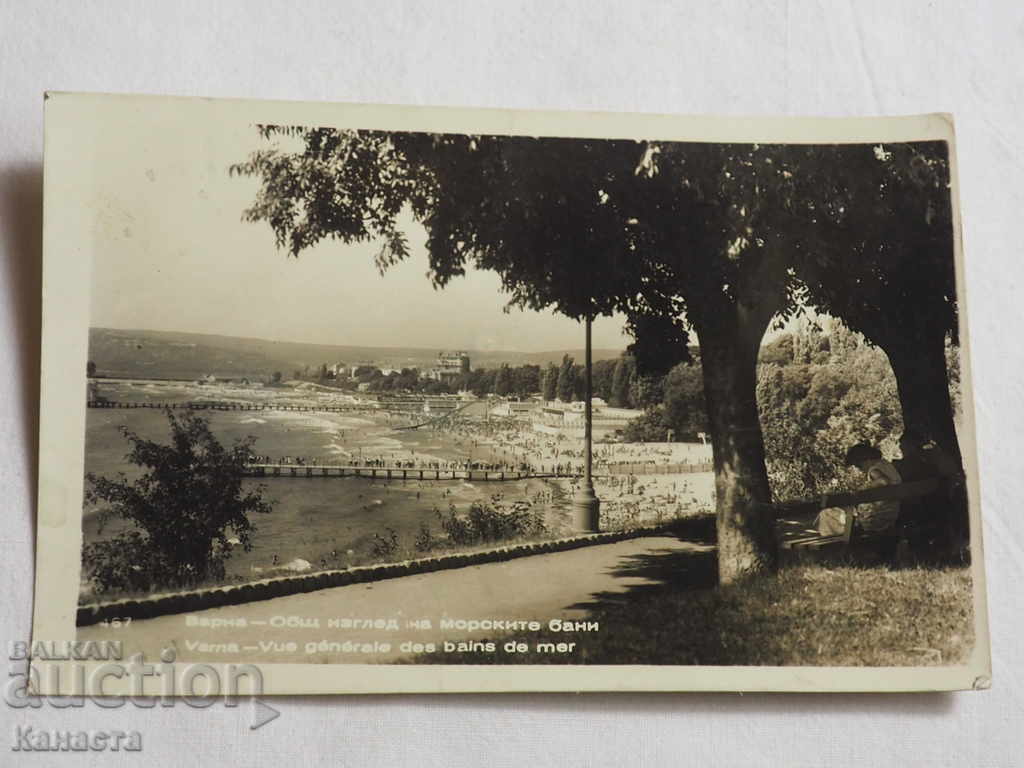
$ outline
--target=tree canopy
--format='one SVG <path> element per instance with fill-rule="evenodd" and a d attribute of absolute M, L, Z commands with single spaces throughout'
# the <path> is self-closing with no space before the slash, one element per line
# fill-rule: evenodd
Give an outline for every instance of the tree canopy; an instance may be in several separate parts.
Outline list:
<path fill-rule="evenodd" d="M 264 138 L 300 138 L 304 148 L 297 153 L 264 148 L 230 169 L 234 173 L 260 177 L 263 186 L 244 218 L 270 223 L 279 246 L 294 256 L 323 239 L 382 243 L 376 262 L 382 270 L 408 255 L 407 237 L 400 229 L 399 215 L 406 206 L 426 228 L 431 280 L 439 288 L 466 271 L 468 265 L 497 272 L 513 306 L 555 310 L 576 320 L 619 311 L 638 316 L 643 312 L 641 261 L 636 254 L 642 234 L 620 188 L 634 185 L 643 144 L 630 141 L 408 133 L 264 126 L 259 129 Z"/>
<path fill-rule="evenodd" d="M 808 171 L 799 175 L 796 197 L 802 215 L 791 232 L 795 269 L 808 291 L 808 299 L 821 309 L 843 319 L 847 325 L 886 351 L 896 376 L 906 431 L 919 443 L 934 440 L 959 463 L 960 453 L 953 422 L 953 404 L 949 396 L 946 341 L 958 342 L 957 304 L 948 146 L 944 141 L 897 144 L 817 147 L 806 150 Z"/>
<path fill-rule="evenodd" d="M 563 358 L 559 371 L 556 387 L 557 398 L 563 402 L 571 402 L 577 399 L 577 384 L 578 378 L 577 368 L 572 357 L 566 354 Z"/>
<path fill-rule="evenodd" d="M 511 306 L 553 310 L 577 319 L 623 312 L 636 342 L 631 349 L 640 374 L 662 374 L 689 357 L 688 332 L 692 326 L 699 338 L 709 429 L 713 438 L 721 574 L 724 581 L 772 565 L 770 533 L 755 509 L 770 497 L 756 397 L 756 362 L 761 339 L 772 320 L 783 322 L 814 304 L 839 315 L 893 355 L 900 329 L 871 333 L 868 328 L 902 305 L 940 314 L 944 328 L 952 323 L 947 191 L 942 147 L 722 144 L 393 132 L 261 126 L 264 138 L 297 140 L 302 149 L 264 148 L 230 170 L 262 179 L 262 186 L 245 219 L 270 223 L 279 246 L 294 256 L 322 239 L 381 243 L 376 262 L 382 271 L 410 253 L 399 215 L 407 208 L 426 230 L 431 281 L 439 288 L 472 267 L 497 272 Z M 911 405 L 913 369 L 893 359 L 905 409 Z M 925 253 L 937 266 L 913 282 L 915 254 Z M 564 365 L 557 386 L 560 397 L 568 393 Z M 931 366 L 924 380 L 934 382 L 940 368 Z M 918 421 L 937 421 L 933 412 Z"/>
<path fill-rule="evenodd" d="M 543 378 L 542 395 L 544 400 L 549 402 L 555 400 L 557 396 L 557 384 L 559 372 L 559 367 L 553 363 L 549 363 L 544 373 Z"/>

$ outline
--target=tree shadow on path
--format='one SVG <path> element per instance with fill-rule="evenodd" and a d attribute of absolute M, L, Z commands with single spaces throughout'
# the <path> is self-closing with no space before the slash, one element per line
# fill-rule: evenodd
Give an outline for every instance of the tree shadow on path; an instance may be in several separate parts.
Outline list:
<path fill-rule="evenodd" d="M 684 519 L 671 527 L 671 534 L 681 542 L 683 546 L 658 548 L 642 554 L 623 556 L 608 572 L 615 578 L 633 581 L 622 591 L 605 591 L 594 593 L 590 600 L 566 606 L 571 609 L 601 612 L 612 607 L 630 604 L 639 599 L 647 599 L 660 593 L 711 589 L 717 585 L 718 571 L 714 516 Z"/>

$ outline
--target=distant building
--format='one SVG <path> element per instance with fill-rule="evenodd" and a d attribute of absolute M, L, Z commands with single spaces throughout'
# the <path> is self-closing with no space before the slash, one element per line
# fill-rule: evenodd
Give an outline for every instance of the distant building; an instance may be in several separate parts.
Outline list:
<path fill-rule="evenodd" d="M 447 383 L 470 371 L 470 356 L 464 352 L 440 352 L 437 359 L 437 365 L 427 373 L 428 377 L 434 380 Z"/>
<path fill-rule="evenodd" d="M 422 408 L 422 413 L 434 416 L 441 416 L 449 414 L 461 407 L 458 399 L 451 397 L 434 397 L 425 399 Z"/>
<path fill-rule="evenodd" d="M 602 398 L 596 397 L 592 397 L 591 400 L 592 408 L 592 412 L 596 413 L 601 410 L 607 408 L 607 404 Z M 565 405 L 564 407 L 572 411 L 581 413 L 585 411 L 585 402 L 581 400 L 577 400 Z"/>
<path fill-rule="evenodd" d="M 352 370 L 345 362 L 337 362 L 328 368 L 328 371 L 337 379 L 345 379 L 350 378 Z"/>
<path fill-rule="evenodd" d="M 523 420 L 531 420 L 536 412 L 541 406 L 539 402 L 528 401 L 524 402 L 511 400 L 502 403 L 490 409 L 490 414 L 494 416 L 508 418 L 515 418 Z"/>
<path fill-rule="evenodd" d="M 568 404 L 553 403 L 534 409 L 531 415 L 534 431 L 550 435 L 559 435 L 574 439 L 582 439 L 585 431 L 585 420 L 584 403 L 579 401 Z M 595 441 L 603 440 L 624 428 L 632 420 L 642 415 L 643 411 L 631 409 L 613 408 L 598 405 L 592 401 L 592 415 L 593 437 Z"/>

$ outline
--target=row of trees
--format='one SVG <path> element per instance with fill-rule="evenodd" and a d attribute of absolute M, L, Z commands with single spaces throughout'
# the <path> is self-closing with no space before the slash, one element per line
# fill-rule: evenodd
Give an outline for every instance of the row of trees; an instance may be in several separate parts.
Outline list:
<path fill-rule="evenodd" d="M 593 396 L 600 398 L 613 407 L 628 408 L 642 407 L 645 400 L 645 378 L 638 372 L 634 358 L 627 353 L 618 358 L 601 360 L 593 362 L 592 371 Z M 543 396 L 545 400 L 561 400 L 566 402 L 584 399 L 585 383 L 583 366 L 576 364 L 571 356 L 565 355 L 560 365 L 549 364 L 543 376 Z"/>
<path fill-rule="evenodd" d="M 757 407 L 764 440 L 767 471 L 776 500 L 813 498 L 828 490 L 857 488 L 859 479 L 855 471 L 845 465 L 845 451 L 860 441 L 876 445 L 887 455 L 899 453 L 904 427 L 896 379 L 884 352 L 841 324 L 835 324 L 827 334 L 814 325 L 783 335 L 761 348 L 758 359 Z M 630 423 L 623 436 L 630 441 L 662 441 L 671 429 L 677 439 L 691 440 L 708 428 L 699 355 L 690 363 L 677 364 L 665 377 L 652 381 L 651 388 L 659 397 L 645 408 L 644 415 Z M 950 375 L 949 390 L 955 409 L 959 407 L 959 381 L 956 350 L 949 344 L 946 351 Z"/>
<path fill-rule="evenodd" d="M 330 383 L 342 389 L 355 390 L 361 384 L 367 384 L 370 392 L 402 392 L 436 394 L 454 394 L 467 390 L 480 397 L 491 394 L 523 398 L 540 394 L 545 400 L 569 402 L 583 400 L 585 392 L 584 368 L 569 355 L 564 355 L 561 364 L 549 363 L 547 367 L 531 364 L 516 366 L 505 364 L 495 368 L 477 368 L 445 381 L 435 380 L 414 367 L 386 373 L 376 366 L 366 365 L 357 367 L 349 378 L 336 378 L 324 364 L 313 376 L 310 371 L 295 371 L 294 378 Z M 614 407 L 632 408 L 644 406 L 652 397 L 647 391 L 649 380 L 638 372 L 633 356 L 625 354 L 619 358 L 597 361 L 593 367 L 593 393 Z"/>
<path fill-rule="evenodd" d="M 541 387 L 541 366 L 528 364 L 520 366 L 503 365 L 496 368 L 472 370 L 442 381 L 425 374 L 415 367 L 385 372 L 375 366 L 361 366 L 355 369 L 352 376 L 344 379 L 334 379 L 334 385 L 341 389 L 354 390 L 364 383 L 371 392 L 451 394 L 467 391 L 481 397 L 493 393 L 501 396 L 524 397 L 537 394 Z M 333 380 L 325 377 L 321 382 L 328 383 Z"/>
<path fill-rule="evenodd" d="M 566 354 L 560 364 L 550 363 L 545 368 L 531 364 L 516 366 L 504 364 L 496 368 L 477 368 L 443 382 L 422 375 L 417 368 L 405 369 L 384 374 L 380 369 L 371 367 L 357 369 L 352 379 L 338 383 L 340 387 L 354 388 L 361 383 L 368 383 L 371 392 L 410 392 L 434 394 L 468 391 L 479 397 L 494 394 L 499 396 L 524 398 L 540 394 L 547 401 L 575 402 L 585 397 L 585 380 L 583 368 L 572 356 Z M 597 361 L 593 367 L 593 394 L 614 407 L 631 408 L 642 407 L 654 398 L 654 393 L 649 392 L 650 379 L 639 374 L 634 359 L 627 354 L 619 358 Z"/>
<path fill-rule="evenodd" d="M 709 430 L 713 437 L 720 579 L 725 582 L 774 566 L 771 526 L 760 505 L 772 499 L 756 398 L 758 349 L 770 322 L 788 320 L 810 305 L 839 318 L 886 352 L 894 371 L 906 430 L 935 442 L 960 462 L 946 378 L 945 340 L 957 330 L 947 143 L 793 145 L 725 144 L 413 133 L 261 126 L 261 136 L 297 138 L 302 150 L 260 149 L 231 171 L 260 178 L 262 185 L 245 219 L 270 223 L 279 246 L 294 256 L 323 239 L 381 243 L 376 262 L 382 271 L 410 254 L 399 214 L 406 209 L 426 228 L 431 280 L 439 288 L 466 272 L 467 265 L 497 272 L 513 306 L 552 310 L 579 320 L 622 312 L 634 337 L 633 355 L 643 375 L 662 374 L 689 358 L 688 332 L 698 335 Z"/>
<path fill-rule="evenodd" d="M 223 577 L 225 563 L 232 551 L 229 532 L 248 550 L 252 531 L 251 514 L 270 511 L 261 487 L 245 491 L 239 482 L 252 445 L 251 438 L 226 449 L 215 439 L 205 418 L 191 413 L 179 417 L 167 411 L 172 440 L 165 446 L 122 429 L 132 448 L 127 459 L 145 470 L 138 482 L 88 476 L 87 502 L 98 505 L 101 523 L 119 520 L 132 526 L 110 539 L 85 545 L 82 559 L 97 589 L 148 591 L 157 586 L 185 586 Z M 760 349 L 757 395 L 770 481 L 779 499 L 811 497 L 831 488 L 835 481 L 852 480 L 842 460 L 847 446 L 866 441 L 894 452 L 902 427 L 896 381 L 884 353 L 841 325 L 826 334 L 813 327 L 782 336 Z M 699 354 L 693 361 L 674 366 L 665 376 L 646 379 L 646 391 L 652 394 L 643 415 L 627 427 L 627 440 L 661 441 L 669 428 L 682 440 L 708 429 Z M 632 364 L 625 358 L 599 363 L 609 387 L 616 371 Z M 515 369 L 506 367 L 492 370 L 492 378 Z M 955 376 L 950 385 L 955 399 L 959 386 Z"/>

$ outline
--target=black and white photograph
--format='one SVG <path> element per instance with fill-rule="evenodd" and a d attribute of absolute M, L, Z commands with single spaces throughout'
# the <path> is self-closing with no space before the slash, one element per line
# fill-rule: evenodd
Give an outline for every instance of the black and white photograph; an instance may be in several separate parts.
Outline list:
<path fill-rule="evenodd" d="M 61 456 L 61 484 L 41 466 L 38 578 L 62 596 L 36 612 L 37 633 L 121 644 L 125 657 L 258 666 L 271 693 L 478 690 L 905 690 L 983 687 L 990 672 L 952 122 L 947 115 L 869 120 L 725 120 L 262 103 L 50 93 L 47 100 L 41 456 Z"/>

